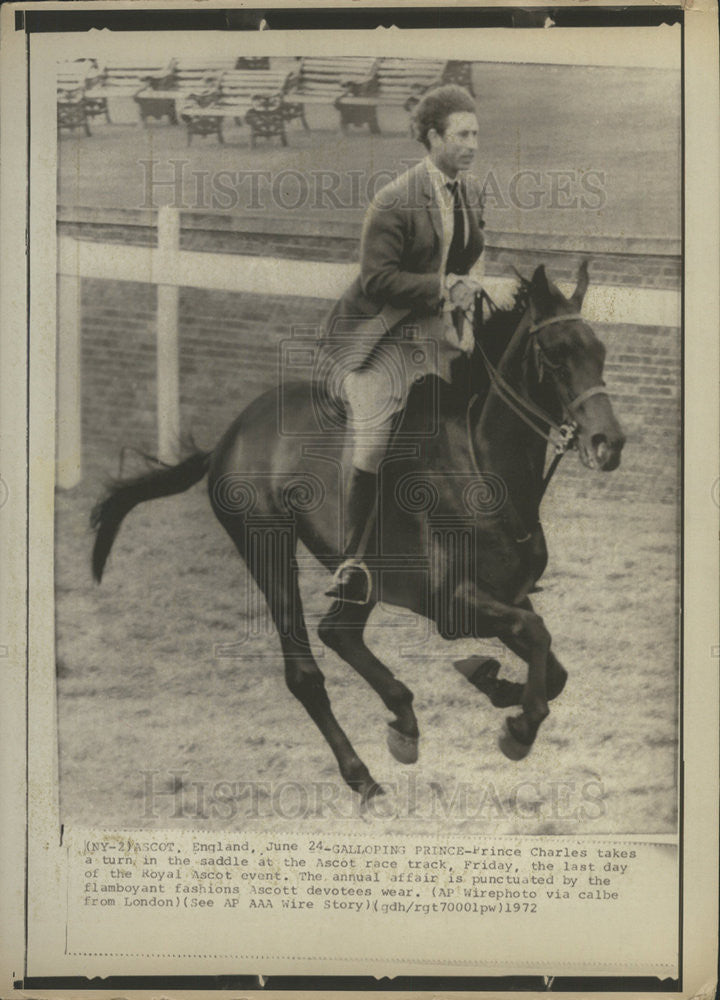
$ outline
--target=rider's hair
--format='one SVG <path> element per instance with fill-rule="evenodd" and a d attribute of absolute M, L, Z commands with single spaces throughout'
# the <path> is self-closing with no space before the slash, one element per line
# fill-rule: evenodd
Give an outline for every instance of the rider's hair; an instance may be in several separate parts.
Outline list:
<path fill-rule="evenodd" d="M 455 112 L 467 112 L 476 113 L 476 106 L 474 100 L 467 90 L 455 84 L 449 84 L 434 88 L 426 93 L 420 101 L 413 114 L 413 133 L 416 139 L 429 149 L 430 145 L 428 138 L 428 131 L 434 128 L 440 135 L 444 134 L 448 117 Z"/>

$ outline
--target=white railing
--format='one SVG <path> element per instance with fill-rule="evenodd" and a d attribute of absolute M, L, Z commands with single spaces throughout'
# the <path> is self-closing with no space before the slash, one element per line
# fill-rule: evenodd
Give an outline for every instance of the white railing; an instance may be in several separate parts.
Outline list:
<path fill-rule="evenodd" d="M 293 260 L 222 253 L 184 251 L 180 249 L 180 212 L 167 206 L 158 211 L 158 248 L 96 243 L 61 235 L 58 240 L 58 354 L 57 387 L 58 410 L 56 482 L 62 488 L 71 488 L 81 480 L 81 324 L 80 283 L 83 277 L 153 284 L 157 286 L 157 339 L 156 343 L 158 454 L 163 461 L 175 462 L 180 429 L 178 311 L 180 287 L 281 296 L 307 296 L 332 300 L 340 295 L 357 274 L 357 264 Z M 680 294 L 675 291 L 596 285 L 588 290 L 583 310 L 589 322 L 674 327 L 680 326 Z M 516 284 L 513 278 L 487 278 L 488 293 L 495 298 L 505 296 Z M 572 291 L 572 286 L 559 281 L 558 286 L 566 295 Z"/>

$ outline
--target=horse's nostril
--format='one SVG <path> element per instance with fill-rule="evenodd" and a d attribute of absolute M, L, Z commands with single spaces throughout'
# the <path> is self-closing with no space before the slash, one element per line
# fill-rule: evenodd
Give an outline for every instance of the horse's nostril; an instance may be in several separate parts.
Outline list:
<path fill-rule="evenodd" d="M 606 467 L 612 453 L 608 443 L 607 438 L 604 434 L 596 434 L 592 436 L 591 441 L 596 459 L 601 469 Z"/>

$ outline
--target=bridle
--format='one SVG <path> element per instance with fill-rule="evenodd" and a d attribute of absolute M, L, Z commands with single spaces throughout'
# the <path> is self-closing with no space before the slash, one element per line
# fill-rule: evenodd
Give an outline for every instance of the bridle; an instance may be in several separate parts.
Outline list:
<path fill-rule="evenodd" d="M 566 401 L 559 392 L 565 412 L 565 419 L 559 424 L 543 409 L 512 386 L 489 359 L 479 339 L 475 337 L 475 346 L 486 369 L 491 385 L 505 405 L 539 436 L 552 445 L 554 450 L 554 458 L 544 478 L 540 494 L 542 498 L 563 456 L 576 442 L 578 425 L 574 418 L 577 410 L 588 400 L 597 395 L 608 395 L 603 382 L 589 388 Z M 548 358 L 539 341 L 535 336 L 539 330 L 556 323 L 584 320 L 578 312 L 550 317 L 531 325 L 527 334 L 535 348 L 540 380 L 543 374 L 543 367 L 554 373 L 561 366 L 553 364 Z M 471 429 L 471 411 L 479 396 L 473 395 L 468 404 L 466 419 L 470 451 L 476 470 L 481 475 L 475 452 Z M 490 305 L 491 309 L 496 308 L 485 292 L 480 294 Z M 472 323 L 471 317 L 463 310 L 466 319 Z"/>
<path fill-rule="evenodd" d="M 588 388 L 563 404 L 570 415 L 589 399 L 597 395 L 608 395 L 603 381 L 598 384 Z M 585 321 L 581 314 L 575 313 L 550 317 L 532 325 L 528 332 L 528 336 L 532 337 L 541 329 L 560 322 L 577 321 Z M 553 372 L 562 366 L 553 364 L 548 358 L 538 339 L 536 337 L 533 342 L 538 357 L 541 361 L 541 366 Z M 542 380 L 542 369 L 540 375 Z"/>

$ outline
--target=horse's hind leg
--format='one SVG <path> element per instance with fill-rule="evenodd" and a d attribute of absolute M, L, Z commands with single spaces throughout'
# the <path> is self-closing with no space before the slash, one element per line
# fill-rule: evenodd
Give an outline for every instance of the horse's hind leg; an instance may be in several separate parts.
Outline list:
<path fill-rule="evenodd" d="M 335 717 L 325 687 L 325 680 L 312 655 L 306 635 L 282 636 L 281 641 L 285 664 L 285 675 L 288 688 L 301 703 L 322 733 L 335 756 L 342 776 L 352 790 L 358 792 L 364 801 L 383 791 L 381 787 L 375 782 L 364 763 L 356 753 L 347 736 Z M 300 633 L 305 631 L 304 622 L 300 630 L 298 622 L 296 627 Z"/>
<path fill-rule="evenodd" d="M 416 718 L 412 708 L 413 694 L 366 646 L 363 636 L 364 629 L 373 607 L 372 603 L 360 605 L 335 601 L 319 626 L 318 634 L 323 643 L 339 655 L 362 676 L 375 691 L 395 717 L 388 725 L 388 747 L 395 758 L 402 763 L 413 763 L 417 761 L 419 733 Z"/>
<path fill-rule="evenodd" d="M 558 697 L 564 688 L 568 677 L 567 671 L 557 658 L 551 648 L 548 648 L 546 666 L 546 696 L 548 700 L 553 700 Z M 522 635 L 517 637 L 513 635 L 504 637 L 505 645 L 523 659 L 527 661 L 530 651 L 528 645 L 522 641 Z M 529 598 L 525 598 L 519 606 L 531 613 L 535 613 Z M 524 686 L 521 686 L 521 696 L 517 704 L 522 704 L 522 690 Z"/>
<path fill-rule="evenodd" d="M 496 660 L 488 658 L 478 666 L 474 672 L 470 674 L 459 668 L 473 685 L 486 694 L 495 707 L 521 706 L 525 685 L 496 676 L 501 666 Z M 567 671 L 556 657 L 552 649 L 548 649 L 546 668 L 546 695 L 548 701 L 556 699 L 563 690 L 568 676 Z M 526 642 L 523 642 L 522 635 L 507 634 L 503 636 L 503 643 L 514 653 L 527 662 L 530 650 Z M 519 606 L 523 609 L 535 613 L 530 600 L 526 598 Z"/>
<path fill-rule="evenodd" d="M 458 668 L 478 690 L 487 695 L 494 707 L 511 707 L 521 705 L 525 686 L 526 685 L 497 676 L 501 665 L 496 660 L 487 657 L 470 673 Z M 551 701 L 558 697 L 565 685 L 568 674 L 551 649 L 548 652 L 546 671 L 547 700 Z M 521 658 L 525 660 L 528 654 L 527 647 L 516 642 L 511 638 L 505 637 L 504 644 Z"/>
<path fill-rule="evenodd" d="M 277 540 L 274 559 L 270 557 L 267 546 L 245 545 L 245 539 L 237 539 L 236 528 L 231 532 L 234 541 L 266 599 L 280 638 L 285 667 L 285 677 L 288 688 L 304 707 L 323 735 L 335 756 L 342 776 L 351 789 L 359 793 L 364 802 L 382 791 L 356 752 L 334 715 L 325 687 L 325 679 L 314 658 L 310 647 L 298 585 L 298 569 L 294 555 Z"/>
<path fill-rule="evenodd" d="M 557 658 L 551 649 L 548 649 L 546 669 L 546 680 L 547 696 L 548 700 L 554 700 L 561 693 L 565 686 L 568 675 L 567 671 Z M 525 598 L 520 606 L 526 610 L 535 613 L 529 598 Z"/>
<path fill-rule="evenodd" d="M 464 581 L 455 593 L 456 615 L 468 615 L 467 619 L 475 621 L 475 633 L 479 636 L 497 635 L 509 648 L 520 655 L 527 662 L 528 672 L 520 703 L 523 712 L 518 716 L 507 718 L 499 744 L 504 754 L 517 761 L 527 755 L 536 737 L 539 727 L 549 712 L 547 700 L 547 667 L 551 638 L 542 620 L 529 606 L 521 607 L 502 603 L 469 581 Z"/>

